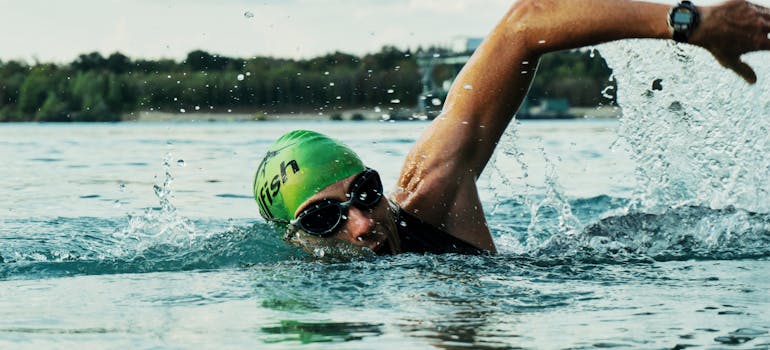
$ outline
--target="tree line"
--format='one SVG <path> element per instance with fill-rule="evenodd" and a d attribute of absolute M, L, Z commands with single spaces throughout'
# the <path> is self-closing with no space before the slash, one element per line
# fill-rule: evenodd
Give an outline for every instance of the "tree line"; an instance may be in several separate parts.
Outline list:
<path fill-rule="evenodd" d="M 337 52 L 309 59 L 298 60 L 267 57 L 233 58 L 198 50 L 190 52 L 183 61 L 132 59 L 120 53 L 114 53 L 106 57 L 96 52 L 81 55 L 69 64 L 37 63 L 33 64 L 17 61 L 0 62 L 0 121 L 119 121 L 125 114 L 140 111 L 185 112 L 205 111 L 220 112 L 231 110 L 258 112 L 316 111 L 320 112 L 351 108 L 370 108 L 376 106 L 392 106 L 398 100 L 403 108 L 417 107 L 422 88 L 417 56 L 436 53 L 436 48 L 412 51 L 386 46 L 376 53 L 359 56 Z M 528 97 L 533 102 L 546 98 L 568 98 L 573 105 L 587 106 L 614 102 L 614 98 L 602 96 L 601 90 L 609 84 L 610 70 L 598 55 L 580 51 L 568 51 L 546 55 L 541 61 L 539 70 Z M 446 79 L 435 75 L 434 79 Z"/>

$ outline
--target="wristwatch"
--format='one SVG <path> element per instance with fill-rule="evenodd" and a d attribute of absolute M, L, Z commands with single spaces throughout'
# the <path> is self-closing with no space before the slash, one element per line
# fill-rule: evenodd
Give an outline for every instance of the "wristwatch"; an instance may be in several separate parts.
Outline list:
<path fill-rule="evenodd" d="M 700 11 L 695 7 L 691 1 L 684 0 L 672 8 L 669 13 L 668 20 L 669 25 L 673 32 L 673 39 L 678 42 L 687 43 L 690 36 L 700 22 Z"/>

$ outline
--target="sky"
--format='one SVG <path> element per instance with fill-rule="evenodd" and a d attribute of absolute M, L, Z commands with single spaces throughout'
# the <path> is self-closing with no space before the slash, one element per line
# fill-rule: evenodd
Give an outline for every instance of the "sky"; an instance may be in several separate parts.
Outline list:
<path fill-rule="evenodd" d="M 71 61 L 81 54 L 96 51 L 106 56 L 117 51 L 134 58 L 162 58 L 183 59 L 189 51 L 198 49 L 233 57 L 272 56 L 291 58 L 308 58 L 336 51 L 358 54 L 376 52 L 384 45 L 395 45 L 401 48 L 436 45 L 450 45 L 459 37 L 484 37 L 511 5 L 514 0 L 67 0 L 0 0 L 0 60 L 16 60 L 64 63 Z M 698 4 L 710 4 L 716 0 L 699 0 Z M 672 4 L 675 0 L 654 0 Z M 767 6 L 770 0 L 757 0 Z"/>
<path fill-rule="evenodd" d="M 97 51 L 105 55 L 118 51 L 133 58 L 166 58 L 181 59 L 190 51 L 199 49 L 234 57 L 247 57 L 265 55 L 292 58 L 305 58 L 336 51 L 358 54 L 378 51 L 383 45 L 395 45 L 402 48 L 415 48 L 419 45 L 450 44 L 459 36 L 480 37 L 485 35 L 509 7 L 511 0 L 196 0 L 72 0 L 68 1 L 42 0 L 0 0 L 0 60 L 20 59 L 30 62 L 69 62 L 82 53 Z"/>

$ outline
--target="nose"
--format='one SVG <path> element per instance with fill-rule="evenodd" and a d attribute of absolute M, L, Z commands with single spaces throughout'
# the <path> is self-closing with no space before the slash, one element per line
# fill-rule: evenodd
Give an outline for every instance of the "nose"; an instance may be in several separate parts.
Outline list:
<path fill-rule="evenodd" d="M 368 212 L 365 212 L 352 205 L 349 209 L 347 221 L 345 227 L 349 234 L 352 242 L 356 242 L 361 237 L 371 232 L 371 231 L 374 226 L 374 221 L 371 217 Z"/>

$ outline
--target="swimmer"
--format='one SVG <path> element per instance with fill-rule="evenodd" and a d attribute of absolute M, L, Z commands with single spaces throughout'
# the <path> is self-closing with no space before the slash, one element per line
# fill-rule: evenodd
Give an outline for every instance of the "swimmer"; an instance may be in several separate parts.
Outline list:
<path fill-rule="evenodd" d="M 687 0 L 674 6 L 630 0 L 522 0 L 516 1 L 479 47 L 457 77 L 449 92 L 442 111 L 417 140 L 404 161 L 395 189 L 386 195 L 377 171 L 366 166 L 352 149 L 322 134 L 303 130 L 292 131 L 279 138 L 270 148 L 258 167 L 254 184 L 254 194 L 263 218 L 285 228 L 284 239 L 310 252 L 319 247 L 343 245 L 380 254 L 417 253 L 458 253 L 465 254 L 496 253 L 496 248 L 488 227 L 476 184 L 503 133 L 525 96 L 533 78 L 539 58 L 546 53 L 632 38 L 670 39 L 707 49 L 719 63 L 752 84 L 758 79 L 752 68 L 740 59 L 744 53 L 770 49 L 770 9 L 739 0 L 732 0 L 716 6 L 696 7 Z"/>

